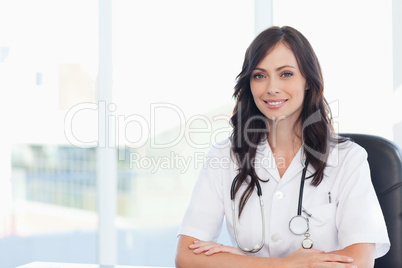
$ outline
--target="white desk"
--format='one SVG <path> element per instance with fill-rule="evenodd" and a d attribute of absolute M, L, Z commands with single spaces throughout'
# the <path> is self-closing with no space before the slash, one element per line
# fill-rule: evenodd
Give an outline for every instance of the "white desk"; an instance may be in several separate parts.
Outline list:
<path fill-rule="evenodd" d="M 112 265 L 104 265 L 88 264 L 84 264 L 64 263 L 59 263 L 39 262 L 33 262 L 16 268 L 163 268 L 161 267 L 140 266 L 136 266 Z"/>

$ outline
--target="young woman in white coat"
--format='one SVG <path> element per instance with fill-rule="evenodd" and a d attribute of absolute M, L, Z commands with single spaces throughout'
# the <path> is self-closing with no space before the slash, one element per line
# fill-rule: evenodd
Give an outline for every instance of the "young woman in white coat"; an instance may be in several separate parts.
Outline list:
<path fill-rule="evenodd" d="M 318 59 L 307 39 L 293 27 L 270 27 L 257 36 L 247 50 L 242 70 L 238 76 L 234 94 L 236 103 L 231 120 L 233 131 L 230 138 L 212 147 L 201 171 L 179 233 L 176 261 L 177 267 L 231 267 L 373 267 L 375 258 L 385 255 L 390 246 L 384 219 L 372 184 L 365 150 L 353 142 L 336 135 L 333 129 L 329 107 L 323 95 L 324 84 Z M 224 218 L 233 245 L 223 245 L 216 243 Z"/>

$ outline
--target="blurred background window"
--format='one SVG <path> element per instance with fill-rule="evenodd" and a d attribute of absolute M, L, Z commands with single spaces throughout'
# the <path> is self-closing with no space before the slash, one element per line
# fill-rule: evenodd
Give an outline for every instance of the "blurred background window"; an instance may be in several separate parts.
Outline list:
<path fill-rule="evenodd" d="M 3 127 L 1 133 L 2 149 L 0 153 L 2 164 L 0 183 L 2 205 L 0 211 L 0 267 L 13 267 L 34 261 L 97 263 L 97 164 L 98 114 L 107 109 L 115 111 L 113 117 L 106 118 L 111 123 L 111 131 L 116 131 L 117 169 L 117 213 L 116 222 L 118 246 L 117 264 L 173 266 L 177 231 L 205 153 L 211 143 L 211 134 L 216 140 L 226 138 L 229 132 L 228 121 L 232 104 L 232 90 L 245 49 L 253 37 L 253 3 L 249 1 L 127 1 L 119 0 L 113 1 L 113 106 L 97 103 L 98 59 L 98 1 L 34 0 L 11 1 L 0 1 L 0 88 L 4 95 L 0 116 Z M 159 257 L 155 259 L 155 252 L 162 252 Z"/>

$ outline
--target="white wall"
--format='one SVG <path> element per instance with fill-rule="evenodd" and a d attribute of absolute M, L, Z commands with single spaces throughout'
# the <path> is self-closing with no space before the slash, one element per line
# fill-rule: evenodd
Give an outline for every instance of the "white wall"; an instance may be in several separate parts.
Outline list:
<path fill-rule="evenodd" d="M 325 95 L 328 101 L 332 103 L 335 121 L 337 123 L 339 132 L 358 132 L 382 136 L 393 140 L 393 125 L 402 119 L 402 113 L 396 113 L 394 105 L 402 100 L 393 93 L 392 14 L 391 1 L 367 1 L 363 0 L 349 1 L 345 0 L 335 1 L 307 0 L 303 1 L 289 0 L 282 0 L 274 2 L 274 24 L 292 26 L 299 30 L 308 38 L 316 52 L 323 70 L 325 87 Z"/>

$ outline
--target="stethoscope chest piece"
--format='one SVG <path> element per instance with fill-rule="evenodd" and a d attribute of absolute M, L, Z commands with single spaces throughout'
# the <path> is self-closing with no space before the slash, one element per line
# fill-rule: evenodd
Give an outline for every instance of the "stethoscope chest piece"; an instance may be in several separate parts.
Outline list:
<path fill-rule="evenodd" d="M 313 246 L 313 241 L 308 237 L 310 236 L 308 232 L 306 233 L 305 234 L 305 238 L 302 242 L 302 247 L 305 249 L 311 249 Z"/>
<path fill-rule="evenodd" d="M 289 223 L 289 228 L 292 233 L 296 235 L 303 235 L 306 237 L 305 238 L 302 242 L 302 247 L 305 249 L 311 249 L 313 246 L 313 242 L 310 238 L 309 229 L 309 222 L 308 218 L 306 218 L 300 215 L 297 215 L 292 218 Z"/>

